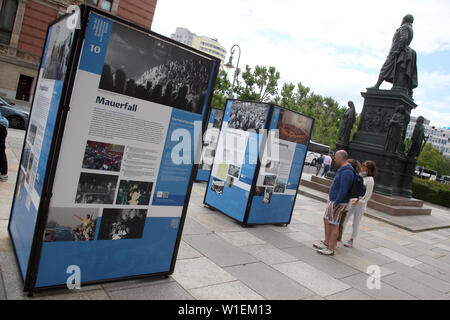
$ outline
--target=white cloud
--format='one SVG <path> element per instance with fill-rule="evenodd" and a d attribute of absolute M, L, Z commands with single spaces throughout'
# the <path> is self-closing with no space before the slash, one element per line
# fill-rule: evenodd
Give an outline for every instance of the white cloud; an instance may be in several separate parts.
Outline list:
<path fill-rule="evenodd" d="M 248 64 L 252 66 L 259 64 L 276 66 L 279 70 L 283 81 L 300 82 L 309 86 L 317 93 L 333 97 L 343 105 L 349 100 L 353 100 L 360 111 L 363 101 L 359 93 L 376 82 L 379 71 L 389 50 L 393 34 L 399 26 L 404 15 L 410 13 L 415 16 L 415 37 L 411 46 L 420 54 L 450 49 L 450 28 L 446 27 L 450 18 L 450 0 L 432 0 L 428 1 L 412 0 L 387 0 L 371 1 L 355 0 L 337 1 L 333 0 L 311 1 L 285 0 L 272 1 L 266 0 L 230 0 L 226 1 L 210 0 L 160 0 L 157 5 L 152 30 L 169 36 L 178 27 L 186 27 L 195 33 L 218 38 L 227 49 L 237 42 L 242 48 L 241 68 Z M 427 102 L 436 101 L 442 112 L 449 110 L 448 100 L 429 99 L 427 92 L 439 86 L 444 93 L 445 98 L 448 94 L 450 75 L 438 73 L 424 73 L 419 70 L 419 87 L 416 92 L 416 100 L 425 103 L 416 110 L 436 110 Z M 443 117 L 432 119 L 442 125 L 450 125 L 449 112 Z"/>

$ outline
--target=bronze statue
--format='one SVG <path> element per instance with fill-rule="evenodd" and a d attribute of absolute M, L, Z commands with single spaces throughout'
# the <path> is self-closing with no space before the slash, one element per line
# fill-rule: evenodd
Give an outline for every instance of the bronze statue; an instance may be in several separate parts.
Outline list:
<path fill-rule="evenodd" d="M 409 158 L 415 158 L 419 156 L 422 151 L 423 144 L 426 140 L 425 135 L 425 128 L 423 124 L 425 119 L 421 116 L 417 119 L 409 149 L 407 154 Z"/>
<path fill-rule="evenodd" d="M 389 123 L 388 127 L 388 131 L 386 140 L 385 149 L 386 151 L 395 153 L 404 150 L 400 150 L 402 145 L 402 137 L 404 129 L 405 123 L 405 109 L 402 107 L 397 107 L 396 111 Z"/>
<path fill-rule="evenodd" d="M 392 83 L 394 89 L 397 88 L 405 89 L 411 97 L 413 93 L 413 89 L 417 88 L 418 84 L 417 69 L 417 56 L 415 51 L 409 47 L 414 35 L 412 26 L 414 19 L 412 15 L 406 15 L 403 19 L 401 28 L 397 29 L 393 39 L 391 48 L 388 56 L 380 72 L 378 81 L 373 88 L 379 89 L 380 85 L 385 81 Z"/>
<path fill-rule="evenodd" d="M 338 135 L 338 144 L 342 145 L 343 146 L 348 146 L 350 141 L 350 137 L 353 126 L 356 120 L 356 112 L 354 104 L 351 100 L 348 103 L 349 109 L 344 113 Z"/>

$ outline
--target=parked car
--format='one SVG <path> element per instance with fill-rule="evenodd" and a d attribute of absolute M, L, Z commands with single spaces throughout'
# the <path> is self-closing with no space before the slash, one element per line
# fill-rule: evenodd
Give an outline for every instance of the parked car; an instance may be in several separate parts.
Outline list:
<path fill-rule="evenodd" d="M 310 141 L 310 143 L 308 147 L 308 151 L 306 156 L 305 163 L 306 165 L 315 166 L 316 166 L 318 158 L 319 158 L 321 154 L 326 155 L 330 152 L 330 147 L 325 145 L 319 144 L 312 141 Z"/>
<path fill-rule="evenodd" d="M 29 117 L 29 110 L 23 107 L 11 104 L 4 98 L 0 97 L 0 111 L 2 115 L 8 119 L 10 128 L 21 129 L 25 129 L 28 127 Z"/>

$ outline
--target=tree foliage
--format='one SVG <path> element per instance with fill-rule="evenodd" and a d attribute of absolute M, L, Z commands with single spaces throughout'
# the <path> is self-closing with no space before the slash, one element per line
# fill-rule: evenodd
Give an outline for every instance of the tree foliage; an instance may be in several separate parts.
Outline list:
<path fill-rule="evenodd" d="M 418 164 L 428 169 L 434 170 L 438 172 L 438 175 L 450 175 L 450 159 L 446 158 L 440 151 L 432 146 L 432 144 L 426 144 L 421 154 L 418 159 Z"/>

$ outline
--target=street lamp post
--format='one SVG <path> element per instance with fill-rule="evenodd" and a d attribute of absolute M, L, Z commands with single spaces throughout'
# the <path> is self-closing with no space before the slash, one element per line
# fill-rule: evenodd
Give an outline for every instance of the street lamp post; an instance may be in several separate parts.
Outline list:
<path fill-rule="evenodd" d="M 230 69 L 234 68 L 232 61 L 235 50 L 235 48 L 239 48 L 239 52 L 237 64 L 235 70 L 232 86 L 230 92 L 230 98 L 234 97 L 233 96 L 233 91 L 237 77 L 241 54 L 241 49 L 239 45 L 235 44 L 236 45 L 233 45 L 230 52 L 231 52 L 231 54 L 228 63 L 224 65 L 226 68 Z"/>

